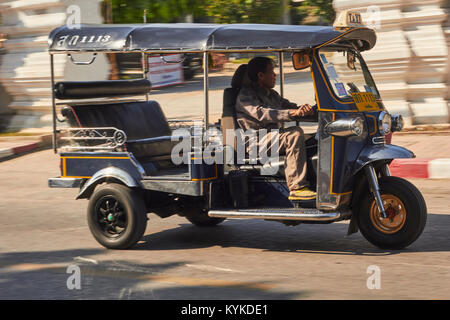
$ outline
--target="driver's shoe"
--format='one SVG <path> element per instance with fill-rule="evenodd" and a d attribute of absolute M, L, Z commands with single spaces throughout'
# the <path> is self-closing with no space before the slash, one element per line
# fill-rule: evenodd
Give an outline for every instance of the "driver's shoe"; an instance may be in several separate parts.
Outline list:
<path fill-rule="evenodd" d="M 311 200 L 315 199 L 317 194 L 313 191 L 308 188 L 309 187 L 305 187 L 303 188 L 298 190 L 294 190 L 290 192 L 290 194 L 288 198 L 289 200 L 298 201 Z"/>

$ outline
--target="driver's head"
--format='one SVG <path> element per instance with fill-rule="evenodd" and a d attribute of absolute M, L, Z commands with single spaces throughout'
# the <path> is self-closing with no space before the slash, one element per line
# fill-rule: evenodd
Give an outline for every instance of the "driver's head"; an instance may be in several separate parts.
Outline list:
<path fill-rule="evenodd" d="M 248 64 L 248 76 L 252 82 L 258 83 L 258 85 L 266 89 L 271 89 L 275 87 L 276 81 L 276 75 L 274 71 L 274 63 L 272 59 L 265 57 L 254 57 Z"/>

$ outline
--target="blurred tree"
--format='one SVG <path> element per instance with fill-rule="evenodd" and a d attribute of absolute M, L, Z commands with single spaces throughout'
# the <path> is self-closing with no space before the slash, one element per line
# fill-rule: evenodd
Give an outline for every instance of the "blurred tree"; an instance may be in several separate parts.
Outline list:
<path fill-rule="evenodd" d="M 282 0 L 207 0 L 206 13 L 213 18 L 215 23 L 280 23 L 282 18 L 283 9 Z"/>
<path fill-rule="evenodd" d="M 291 3 L 290 10 L 290 14 L 291 24 L 297 25 L 304 24 L 305 19 L 308 17 L 309 13 L 309 7 L 302 5 L 302 1 L 292 1 Z"/>
<path fill-rule="evenodd" d="M 280 23 L 286 20 L 286 13 L 291 12 L 288 17 L 292 24 L 330 24 L 334 21 L 335 15 L 331 0 L 208 0 L 103 0 L 110 4 L 113 23 L 142 23 L 145 9 L 147 14 L 147 22 L 183 22 L 192 20 L 196 22 L 235 23 Z"/>
<path fill-rule="evenodd" d="M 310 24 L 318 24 L 329 25 L 333 24 L 335 17 L 335 13 L 334 9 L 332 5 L 332 0 L 306 0 L 301 2 L 301 6 L 299 12 L 306 13 L 310 16 L 315 18 L 315 22 Z"/>
<path fill-rule="evenodd" d="M 246 5 L 247 0 L 207 0 L 206 10 L 207 14 L 213 18 L 215 23 L 243 23 L 248 21 L 247 4 Z"/>
<path fill-rule="evenodd" d="M 151 23 L 160 22 L 184 22 L 187 16 L 198 17 L 202 17 L 206 15 L 205 8 L 206 0 L 105 0 L 111 2 L 112 12 L 112 18 L 114 23 L 142 23 L 145 9 L 147 14 L 147 22 Z"/>

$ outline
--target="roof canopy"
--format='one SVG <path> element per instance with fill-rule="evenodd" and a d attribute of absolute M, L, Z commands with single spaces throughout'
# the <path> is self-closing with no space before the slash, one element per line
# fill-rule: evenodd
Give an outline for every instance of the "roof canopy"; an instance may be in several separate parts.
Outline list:
<path fill-rule="evenodd" d="M 328 26 L 305 26 L 283 25 L 253 24 L 232 24 L 228 25 L 206 24 L 144 24 L 132 25 L 110 24 L 99 25 L 85 24 L 77 28 L 62 26 L 52 31 L 49 36 L 49 52 L 102 51 L 145 51 L 152 52 L 165 51 L 202 52 L 206 51 L 259 50 L 290 50 L 314 48 L 330 41 L 354 41 L 361 51 L 370 49 L 375 45 L 376 39 L 375 33 L 372 29 L 364 28 L 356 28 L 344 31 L 338 31 Z"/>

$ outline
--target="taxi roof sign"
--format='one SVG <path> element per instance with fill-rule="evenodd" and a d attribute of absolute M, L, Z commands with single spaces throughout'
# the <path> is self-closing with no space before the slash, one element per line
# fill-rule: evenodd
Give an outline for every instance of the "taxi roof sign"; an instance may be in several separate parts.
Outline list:
<path fill-rule="evenodd" d="M 334 29 L 344 29 L 354 27 L 359 27 L 363 26 L 361 14 L 358 12 L 349 10 L 345 10 L 340 13 L 338 17 L 335 21 L 333 25 Z"/>

